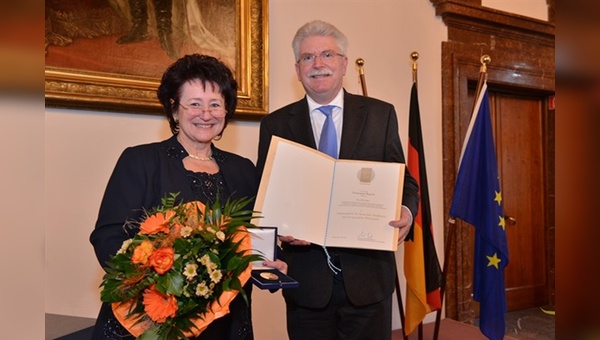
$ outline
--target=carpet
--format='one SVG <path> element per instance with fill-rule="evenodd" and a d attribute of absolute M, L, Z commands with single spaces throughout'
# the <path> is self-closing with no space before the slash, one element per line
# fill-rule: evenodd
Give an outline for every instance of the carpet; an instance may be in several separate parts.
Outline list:
<path fill-rule="evenodd" d="M 485 340 L 487 339 L 481 332 L 478 327 L 450 319 L 442 319 L 440 324 L 438 340 L 454 340 L 458 339 L 465 340 Z M 423 325 L 423 339 L 433 339 L 433 336 L 435 323 L 433 322 Z M 401 330 L 395 330 L 392 334 L 392 340 L 401 340 L 403 339 Z M 409 340 L 414 340 L 419 339 L 419 334 L 418 329 L 411 333 L 408 337 Z M 514 340 L 518 339 L 505 335 L 504 340 Z"/>

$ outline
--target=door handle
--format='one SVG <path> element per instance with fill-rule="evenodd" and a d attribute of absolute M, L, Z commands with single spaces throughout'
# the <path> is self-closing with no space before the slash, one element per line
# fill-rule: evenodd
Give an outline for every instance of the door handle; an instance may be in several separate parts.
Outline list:
<path fill-rule="evenodd" d="M 512 225 L 515 225 L 517 223 L 516 219 L 510 216 L 505 215 L 505 219 L 509 221 L 508 222 Z"/>

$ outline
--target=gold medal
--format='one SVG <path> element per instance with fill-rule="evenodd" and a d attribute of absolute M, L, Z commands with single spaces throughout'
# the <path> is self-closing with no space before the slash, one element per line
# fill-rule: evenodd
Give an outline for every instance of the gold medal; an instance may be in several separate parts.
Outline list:
<path fill-rule="evenodd" d="M 263 278 L 269 280 L 278 280 L 279 278 L 280 277 L 276 274 L 272 272 L 261 272 L 260 275 Z"/>

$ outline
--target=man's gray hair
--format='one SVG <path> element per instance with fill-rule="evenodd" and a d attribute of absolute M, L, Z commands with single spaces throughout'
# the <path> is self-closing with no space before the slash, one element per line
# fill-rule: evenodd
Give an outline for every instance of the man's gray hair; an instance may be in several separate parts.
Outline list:
<path fill-rule="evenodd" d="M 348 45 L 348 41 L 346 36 L 332 24 L 319 20 L 315 20 L 305 24 L 299 28 L 294 37 L 292 43 L 293 51 L 295 56 L 295 60 L 298 61 L 300 57 L 300 46 L 304 39 L 314 36 L 329 36 L 335 39 L 340 51 L 336 51 L 346 56 Z"/>

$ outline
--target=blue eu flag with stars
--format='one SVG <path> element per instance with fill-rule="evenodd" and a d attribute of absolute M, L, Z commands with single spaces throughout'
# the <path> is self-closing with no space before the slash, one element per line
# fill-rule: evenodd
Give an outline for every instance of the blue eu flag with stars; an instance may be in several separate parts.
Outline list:
<path fill-rule="evenodd" d="M 505 332 L 505 315 L 507 310 L 505 289 L 504 270 L 508 262 L 508 251 L 502 200 L 490 114 L 489 100 L 487 90 L 487 84 L 484 83 L 479 97 L 464 141 L 454 193 L 450 212 L 450 216 L 462 219 L 475 227 L 474 272 L 473 298 L 480 303 L 480 331 L 491 340 L 503 339 Z"/>

